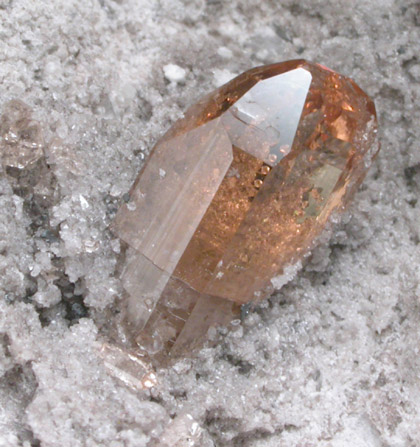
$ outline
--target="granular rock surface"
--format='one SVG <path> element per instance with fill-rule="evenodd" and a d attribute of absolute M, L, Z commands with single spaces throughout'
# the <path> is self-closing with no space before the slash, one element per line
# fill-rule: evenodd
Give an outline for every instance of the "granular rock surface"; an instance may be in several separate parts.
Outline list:
<path fill-rule="evenodd" d="M 0 446 L 82 447 L 107 446 L 188 445 L 189 427 L 201 433 L 200 446 L 231 446 L 410 447 L 420 445 L 420 307 L 419 228 L 420 208 L 420 129 L 420 2 L 412 0 L 314 1 L 122 0 L 54 1 L 0 0 L 0 121 L 2 161 L 0 181 Z M 203 349 L 194 359 L 186 359 L 158 372 L 158 385 L 150 391 L 136 391 L 113 378 L 105 368 L 97 348 L 111 336 L 112 321 L 117 317 L 122 289 L 118 276 L 120 244 L 108 227 L 154 143 L 195 99 L 252 66 L 298 58 L 312 59 L 353 78 L 376 101 L 382 149 L 344 219 L 288 284 L 231 330 L 212 334 L 217 345 Z M 13 158 L 20 147 L 25 160 Z"/>

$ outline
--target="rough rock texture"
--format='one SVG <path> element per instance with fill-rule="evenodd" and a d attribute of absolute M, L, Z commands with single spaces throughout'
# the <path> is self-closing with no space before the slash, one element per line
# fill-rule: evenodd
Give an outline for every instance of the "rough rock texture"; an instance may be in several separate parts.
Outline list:
<path fill-rule="evenodd" d="M 420 445 L 420 307 L 419 240 L 420 142 L 420 3 L 416 0 L 333 1 L 317 0 L 254 1 L 182 0 L 112 0 L 57 1 L 0 0 L 0 112 L 12 98 L 28 104 L 43 133 L 45 161 L 42 187 L 35 188 L 30 175 L 23 176 L 4 166 L 0 176 L 0 446 L 136 446 L 147 446 L 165 430 L 165 443 L 182 435 L 189 413 L 202 426 L 204 446 L 385 446 L 400 447 Z M 97 343 L 108 337 L 108 322 L 116 316 L 121 286 L 116 277 L 119 243 L 106 228 L 134 179 L 151 145 L 199 94 L 203 94 L 253 65 L 300 57 L 318 61 L 356 79 L 375 99 L 381 128 L 382 151 L 344 221 L 295 279 L 227 334 L 220 333 L 217 347 L 204 349 L 196 360 L 187 360 L 159 373 L 159 386 L 151 392 L 136 393 L 108 376 L 97 353 Z M 178 415 L 175 423 L 168 427 L 169 419 Z"/>

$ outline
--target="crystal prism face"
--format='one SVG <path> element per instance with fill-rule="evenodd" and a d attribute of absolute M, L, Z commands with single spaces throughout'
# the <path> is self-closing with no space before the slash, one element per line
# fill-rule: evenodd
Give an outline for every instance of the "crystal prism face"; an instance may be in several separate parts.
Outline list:
<path fill-rule="evenodd" d="M 237 311 L 237 305 L 263 299 L 272 292 L 271 279 L 299 261 L 312 247 L 332 214 L 344 208 L 360 183 L 379 147 L 376 137 L 376 117 L 374 103 L 352 80 L 316 64 L 298 60 L 256 68 L 244 73 L 194 104 L 156 145 L 132 188 L 130 201 L 119 209 L 113 229 L 129 247 L 129 256 L 122 280 L 129 296 L 127 314 L 134 332 L 140 334 L 139 343 L 151 353 L 190 344 L 214 323 L 226 323 Z"/>

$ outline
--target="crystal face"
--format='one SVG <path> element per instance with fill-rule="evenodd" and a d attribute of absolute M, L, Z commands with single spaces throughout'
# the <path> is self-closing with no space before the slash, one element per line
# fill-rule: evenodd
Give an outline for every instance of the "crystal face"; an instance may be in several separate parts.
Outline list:
<path fill-rule="evenodd" d="M 376 138 L 376 117 L 374 103 L 352 80 L 319 65 L 302 60 L 297 60 L 256 68 L 244 73 L 194 104 L 156 145 L 131 190 L 129 202 L 121 207 L 114 222 L 114 230 L 128 245 L 126 265 L 122 277 L 127 294 L 127 320 L 135 341 L 150 354 L 176 353 L 191 347 L 215 324 L 227 324 L 237 313 L 240 305 L 265 298 L 272 293 L 271 279 L 299 261 L 312 247 L 332 214 L 344 208 L 360 183 L 379 147 Z"/>

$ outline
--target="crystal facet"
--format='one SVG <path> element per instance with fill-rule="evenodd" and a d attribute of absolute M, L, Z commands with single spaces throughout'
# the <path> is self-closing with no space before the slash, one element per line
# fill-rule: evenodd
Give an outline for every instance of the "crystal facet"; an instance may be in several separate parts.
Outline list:
<path fill-rule="evenodd" d="M 318 64 L 297 60 L 256 68 L 244 73 L 194 104 L 156 145 L 132 188 L 129 202 L 121 207 L 114 223 L 114 230 L 128 246 L 126 266 L 122 276 L 127 295 L 127 319 L 137 344 L 151 355 L 174 354 L 193 347 L 214 324 L 226 324 L 237 315 L 240 305 L 261 300 L 273 292 L 271 279 L 299 262 L 312 247 L 332 214 L 344 208 L 360 183 L 379 147 L 376 137 L 376 117 L 374 103 L 353 81 Z"/>

